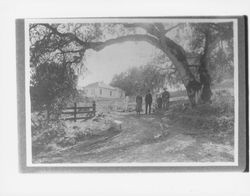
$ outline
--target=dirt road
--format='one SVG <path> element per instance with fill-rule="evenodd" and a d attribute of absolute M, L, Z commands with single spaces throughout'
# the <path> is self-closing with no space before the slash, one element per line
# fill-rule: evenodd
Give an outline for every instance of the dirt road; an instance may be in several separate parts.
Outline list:
<path fill-rule="evenodd" d="M 48 163 L 102 163 L 149 162 L 209 162 L 218 161 L 222 162 L 227 161 L 233 161 L 233 156 L 234 152 L 232 143 L 219 141 L 216 134 L 211 133 L 200 130 L 188 130 L 175 124 L 170 125 L 169 120 L 165 117 L 161 115 L 144 115 L 138 116 L 132 113 L 113 113 L 113 118 L 122 122 L 122 128 L 120 131 L 114 130 L 109 130 L 105 135 L 80 143 L 72 148 L 55 153 L 49 154 L 43 157 L 39 157 L 39 162 Z"/>

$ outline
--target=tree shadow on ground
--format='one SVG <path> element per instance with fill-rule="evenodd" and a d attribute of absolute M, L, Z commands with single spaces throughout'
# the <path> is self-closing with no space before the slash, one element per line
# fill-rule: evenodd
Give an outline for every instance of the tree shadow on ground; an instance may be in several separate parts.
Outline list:
<path fill-rule="evenodd" d="M 126 144 L 119 146 L 112 147 L 98 152 L 95 152 L 95 150 L 101 149 L 108 141 L 113 139 L 116 135 L 113 135 L 113 137 L 110 137 L 105 139 L 101 141 L 100 140 L 95 142 L 90 145 L 84 147 L 84 146 L 79 147 L 81 148 L 75 149 L 75 150 L 81 154 L 83 156 L 97 156 L 102 155 L 103 157 L 106 153 L 111 154 L 115 153 L 116 152 L 124 152 L 133 148 L 140 147 L 147 145 L 154 144 L 166 141 L 169 137 L 169 134 L 165 134 L 167 135 L 161 135 L 158 137 L 146 138 L 146 139 L 135 142 L 130 142 Z"/>

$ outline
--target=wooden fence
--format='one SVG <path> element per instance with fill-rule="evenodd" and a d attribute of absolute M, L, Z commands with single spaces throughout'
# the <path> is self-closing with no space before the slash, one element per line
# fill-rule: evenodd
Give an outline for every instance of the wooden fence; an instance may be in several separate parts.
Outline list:
<path fill-rule="evenodd" d="M 62 114 L 61 117 L 62 120 L 74 120 L 75 123 L 77 121 L 75 120 L 83 119 L 87 120 L 95 116 L 96 112 L 96 105 L 94 101 L 92 105 L 93 106 L 83 107 L 77 107 L 77 105 L 78 104 L 74 103 L 74 107 L 69 107 L 64 109 L 61 114 Z M 69 115 L 71 116 L 64 117 L 62 116 L 65 115 Z M 81 114 L 81 116 L 78 115 Z M 85 116 L 82 116 L 83 115 Z"/>

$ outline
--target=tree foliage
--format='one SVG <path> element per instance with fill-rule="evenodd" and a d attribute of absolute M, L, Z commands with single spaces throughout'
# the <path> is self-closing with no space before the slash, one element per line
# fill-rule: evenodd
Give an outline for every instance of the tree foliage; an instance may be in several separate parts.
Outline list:
<path fill-rule="evenodd" d="M 51 112 L 58 113 L 63 106 L 73 98 L 76 93 L 77 76 L 76 67 L 83 67 L 82 59 L 84 57 L 78 54 L 81 53 L 81 48 L 73 43 L 77 42 L 59 33 L 55 33 L 53 28 L 59 28 L 63 32 L 70 29 L 72 25 L 65 26 L 64 28 L 57 24 L 54 24 L 48 27 L 43 25 L 34 24 L 30 26 L 30 57 L 31 79 L 30 87 L 31 95 L 31 102 L 32 110 L 38 110 L 40 111 L 47 110 L 49 118 Z M 76 28 L 74 28 L 73 32 L 77 32 Z"/>
<path fill-rule="evenodd" d="M 48 114 L 48 118 L 50 116 L 51 112 L 55 113 L 60 112 L 63 106 L 65 106 L 69 100 L 73 98 L 76 93 L 75 87 L 76 83 L 76 77 L 73 69 L 67 70 L 65 66 L 56 64 L 57 63 L 50 63 L 46 62 L 41 64 L 36 67 L 36 72 L 32 75 L 31 80 L 31 86 L 30 90 L 31 94 L 31 102 L 32 110 L 36 110 L 40 111 L 47 110 Z"/>
<path fill-rule="evenodd" d="M 201 56 L 201 66 L 208 70 L 212 79 L 212 81 L 216 82 L 220 82 L 223 78 L 228 77 L 233 77 L 233 65 L 234 61 L 233 56 L 233 25 L 232 21 L 227 23 L 198 23 L 194 24 L 194 23 L 190 24 L 193 33 L 191 41 L 191 50 L 195 52 Z"/>
<path fill-rule="evenodd" d="M 150 62 L 144 66 L 136 67 L 131 68 L 125 72 L 123 72 L 114 76 L 111 82 L 112 86 L 118 87 L 124 90 L 128 96 L 133 96 L 139 93 L 144 94 L 149 90 L 153 91 L 158 92 L 165 86 L 171 86 L 179 84 L 178 74 L 176 74 L 176 70 L 173 66 L 172 63 L 167 60 L 164 55 L 162 55 L 156 58 L 155 58 Z"/>

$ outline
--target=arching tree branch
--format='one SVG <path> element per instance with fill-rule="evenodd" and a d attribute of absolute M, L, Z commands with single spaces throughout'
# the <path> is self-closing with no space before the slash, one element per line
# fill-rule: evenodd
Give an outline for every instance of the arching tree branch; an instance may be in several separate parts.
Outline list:
<path fill-rule="evenodd" d="M 166 31 L 163 24 L 153 23 L 135 23 L 133 24 L 122 24 L 126 27 L 135 27 L 133 28 L 139 27 L 144 29 L 147 34 L 133 34 L 122 36 L 104 41 L 98 41 L 94 42 L 84 41 L 80 39 L 77 35 L 72 32 L 63 33 L 58 30 L 58 28 L 53 26 L 49 24 L 40 24 L 49 29 L 52 33 L 61 38 L 62 41 L 70 44 L 74 42 L 79 46 L 81 46 L 80 51 L 75 51 L 80 53 L 78 56 L 76 55 L 77 60 L 84 55 L 84 52 L 88 49 L 92 49 L 96 51 L 99 51 L 110 45 L 121 43 L 129 41 L 136 41 L 134 42 L 142 41 L 146 42 L 156 47 L 164 52 L 174 64 L 183 81 L 184 85 L 187 87 L 190 81 L 196 80 L 189 69 L 188 64 L 186 58 L 185 50 L 181 46 L 165 35 Z M 60 48 L 65 52 L 68 51 L 62 48 Z M 166 30 L 170 31 L 171 29 Z M 176 27 L 174 26 L 172 29 Z"/>
<path fill-rule="evenodd" d="M 129 41 L 142 41 L 147 42 L 151 44 L 160 49 L 159 41 L 155 38 L 151 36 L 144 34 L 134 34 L 132 35 L 128 35 L 119 37 L 114 39 L 110 39 L 106 41 L 102 42 L 89 42 L 85 44 L 86 49 L 92 49 L 96 51 L 100 51 L 101 50 L 105 47 L 109 46 L 110 45 L 121 43 Z"/>

